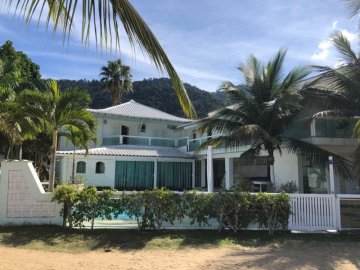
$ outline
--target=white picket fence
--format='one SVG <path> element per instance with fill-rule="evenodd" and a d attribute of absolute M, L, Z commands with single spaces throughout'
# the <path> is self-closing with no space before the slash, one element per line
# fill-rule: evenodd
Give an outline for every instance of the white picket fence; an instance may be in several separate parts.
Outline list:
<path fill-rule="evenodd" d="M 289 194 L 291 198 L 291 209 L 292 213 L 289 219 L 289 230 L 309 231 L 332 230 L 355 229 L 360 229 L 358 228 L 343 228 L 341 211 L 341 203 L 347 200 L 359 202 L 359 209 L 356 214 L 356 205 L 354 212 L 350 214 L 355 222 L 357 218 L 357 224 L 360 224 L 360 195 L 328 194 Z"/>
<path fill-rule="evenodd" d="M 291 194 L 291 209 L 292 213 L 289 219 L 289 230 L 336 230 L 338 227 L 337 222 L 337 218 L 336 203 L 335 196 L 330 194 Z"/>

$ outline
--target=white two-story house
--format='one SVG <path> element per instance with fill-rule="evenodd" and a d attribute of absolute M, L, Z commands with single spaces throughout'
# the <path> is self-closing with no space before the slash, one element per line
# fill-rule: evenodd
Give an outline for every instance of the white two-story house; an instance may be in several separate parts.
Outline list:
<path fill-rule="evenodd" d="M 239 158 L 242 152 L 248 149 L 248 146 L 231 149 L 218 148 L 211 151 L 205 150 L 198 150 L 198 146 L 214 134 L 200 134 L 195 123 L 191 120 L 174 116 L 131 100 L 130 102 L 103 109 L 89 109 L 97 119 L 97 144 L 91 145 L 87 156 L 84 150 L 76 150 L 76 161 L 75 172 L 78 177 L 82 177 L 87 185 L 102 187 L 111 187 L 120 190 L 141 190 L 162 187 L 177 190 L 186 190 L 194 188 L 209 189 L 224 188 L 229 189 L 241 177 L 245 177 L 260 187 L 270 182 L 270 171 L 265 153 L 254 160 L 241 163 Z M 284 148 L 281 155 L 276 152 L 274 169 L 276 187 L 293 180 L 298 186 L 300 192 L 311 193 L 328 193 L 329 187 L 327 165 L 316 167 L 309 163 L 306 158 L 289 153 Z M 350 157 L 358 141 L 351 138 L 351 128 L 338 126 L 333 119 L 307 119 L 295 123 L 295 128 L 290 132 L 295 132 L 303 139 L 339 154 Z M 59 150 L 57 154 L 57 177 L 62 182 L 71 182 L 73 155 L 73 147 L 65 139 L 61 139 Z M 345 181 L 335 176 L 336 191 L 343 193 L 358 193 L 358 181 Z"/>

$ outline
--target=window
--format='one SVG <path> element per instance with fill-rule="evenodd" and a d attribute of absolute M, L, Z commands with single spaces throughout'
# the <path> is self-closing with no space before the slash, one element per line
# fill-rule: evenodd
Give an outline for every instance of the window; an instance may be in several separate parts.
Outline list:
<path fill-rule="evenodd" d="M 193 136 L 194 141 L 196 138 L 196 133 L 194 131 Z"/>
<path fill-rule="evenodd" d="M 79 161 L 78 163 L 77 161 L 76 172 L 77 173 L 86 173 L 86 163 L 83 161 Z"/>
<path fill-rule="evenodd" d="M 146 125 L 145 124 L 141 124 L 140 127 L 140 132 L 146 132 Z"/>
<path fill-rule="evenodd" d="M 102 162 L 97 162 L 96 165 L 96 174 L 101 174 L 105 173 L 105 164 Z"/>

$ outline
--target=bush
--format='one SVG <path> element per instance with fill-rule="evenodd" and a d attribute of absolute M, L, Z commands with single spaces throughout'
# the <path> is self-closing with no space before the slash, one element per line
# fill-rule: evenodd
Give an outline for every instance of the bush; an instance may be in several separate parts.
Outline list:
<path fill-rule="evenodd" d="M 77 198 L 78 192 L 74 185 L 69 184 L 65 184 L 63 185 L 57 185 L 55 189 L 54 189 L 52 201 L 55 201 L 63 204 L 63 206 L 60 211 L 60 214 L 63 218 L 63 225 L 65 228 L 68 222 L 70 228 L 73 226 L 72 211 L 74 203 L 77 201 L 78 197 Z"/>
<path fill-rule="evenodd" d="M 255 198 L 255 207 L 256 211 L 255 216 L 255 220 L 259 225 L 260 228 L 267 228 L 271 236 L 279 226 L 283 229 L 287 229 L 288 223 L 288 219 L 291 212 L 290 205 L 290 197 L 285 193 L 274 194 L 264 193 L 258 193 Z"/>
<path fill-rule="evenodd" d="M 200 226 L 209 224 L 209 219 L 215 217 L 215 213 L 213 205 L 213 199 L 214 193 L 201 193 L 197 191 L 190 191 L 184 193 L 183 198 L 184 202 L 183 204 L 186 209 L 186 214 L 191 220 L 191 225 L 196 223 Z"/>
<path fill-rule="evenodd" d="M 64 227 L 68 223 L 70 227 L 73 225 L 81 227 L 85 221 L 91 222 L 91 228 L 93 228 L 95 219 L 98 218 L 110 220 L 124 213 L 136 220 L 139 230 L 154 229 L 160 230 L 165 222 L 172 224 L 176 221 L 181 222 L 185 216 L 189 217 L 192 224 L 203 226 L 209 225 L 209 220 L 215 218 L 219 225 L 218 230 L 230 229 L 235 233 L 242 229 L 247 228 L 250 223 L 258 223 L 259 228 L 267 228 L 270 235 L 278 228 L 286 229 L 290 212 L 290 198 L 286 193 L 274 194 L 262 193 L 254 194 L 238 191 L 221 191 L 217 193 L 204 193 L 197 191 L 190 191 L 180 195 L 172 191 L 163 188 L 128 194 L 124 193 L 118 197 L 114 198 L 114 190 L 105 190 L 98 193 L 95 187 L 87 187 L 79 191 L 70 185 L 60 185 L 55 188 L 53 200 L 64 204 L 60 214 L 64 217 Z"/>

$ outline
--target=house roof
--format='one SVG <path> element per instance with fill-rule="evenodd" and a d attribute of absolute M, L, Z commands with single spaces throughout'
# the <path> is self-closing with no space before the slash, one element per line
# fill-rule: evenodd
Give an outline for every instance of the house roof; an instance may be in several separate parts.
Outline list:
<path fill-rule="evenodd" d="M 156 157 L 179 158 L 192 158 L 192 156 L 179 150 L 180 149 L 169 147 L 142 146 L 134 145 L 115 145 L 113 146 L 106 146 L 97 148 L 93 148 L 88 150 L 88 155 L 93 155 L 116 156 L 141 157 Z M 73 151 L 56 151 L 57 155 L 67 155 L 73 154 Z M 76 155 L 85 155 L 85 150 L 76 150 Z"/>
<path fill-rule="evenodd" d="M 89 109 L 87 110 L 93 113 L 104 114 L 123 116 L 139 118 L 152 119 L 164 120 L 176 122 L 180 122 L 184 123 L 187 122 L 191 122 L 192 120 L 175 116 L 139 103 L 133 100 L 125 103 L 110 107 L 102 109 Z"/>

